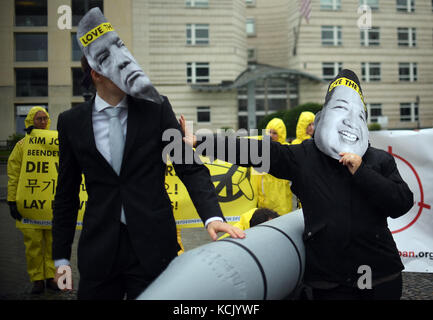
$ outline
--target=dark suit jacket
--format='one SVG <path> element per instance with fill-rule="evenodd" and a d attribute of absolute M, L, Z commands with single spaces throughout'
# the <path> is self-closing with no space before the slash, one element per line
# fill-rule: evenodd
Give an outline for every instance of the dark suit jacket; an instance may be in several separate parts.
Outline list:
<path fill-rule="evenodd" d="M 413 205 L 413 194 L 400 175 L 393 156 L 382 150 L 369 147 L 362 158 L 362 163 L 354 175 L 350 174 L 349 170 L 338 161 L 321 152 L 316 146 L 313 138 L 296 145 L 282 145 L 276 142 L 270 142 L 269 155 L 270 168 L 268 173 L 275 177 L 292 181 L 291 190 L 301 199 L 305 225 L 303 238 L 305 243 L 306 261 L 304 281 L 327 281 L 351 286 L 356 285 L 359 278 L 358 268 L 363 265 L 371 266 L 373 282 L 400 272 L 403 267 L 397 248 L 387 224 L 387 217 L 397 218 L 408 212 Z M 241 155 L 240 139 L 229 142 L 229 138 L 206 137 L 214 140 L 214 155 L 225 155 L 221 160 L 229 161 L 227 146 L 236 145 L 237 155 L 234 164 L 246 166 L 260 166 L 250 156 L 247 165 Z M 264 154 L 261 140 L 250 140 L 260 148 L 256 154 Z M 225 144 L 226 148 L 225 153 L 217 153 L 216 146 Z"/>
<path fill-rule="evenodd" d="M 174 128 L 181 129 L 166 96 L 162 105 L 133 98 L 128 95 L 128 116 L 126 141 L 120 175 L 116 174 L 112 167 L 98 151 L 95 144 L 92 120 L 92 111 L 94 99 L 60 114 L 58 120 L 59 145 L 60 153 L 58 182 L 53 213 L 53 259 L 70 258 L 79 205 L 79 191 L 82 173 L 84 173 L 88 199 L 78 249 L 78 265 L 81 276 L 93 278 L 104 277 L 109 274 L 117 249 L 120 224 L 121 205 L 123 205 L 132 245 L 142 265 L 153 275 L 159 274 L 176 255 L 179 248 L 176 237 L 176 228 L 170 200 L 165 190 L 165 175 L 166 165 L 162 160 L 162 150 L 169 142 L 162 142 L 162 135 L 165 129 Z M 187 188 L 191 198 L 203 221 L 211 217 L 223 217 L 208 170 L 203 164 L 174 164 L 176 172 Z"/>

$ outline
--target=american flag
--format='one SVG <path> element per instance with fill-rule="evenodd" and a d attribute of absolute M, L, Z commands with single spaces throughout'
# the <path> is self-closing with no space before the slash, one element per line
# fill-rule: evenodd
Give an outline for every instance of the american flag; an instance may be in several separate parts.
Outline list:
<path fill-rule="evenodd" d="M 301 16 L 305 17 L 305 18 L 308 24 L 309 22 L 309 21 L 311 13 L 311 0 L 301 0 L 300 6 L 300 10 Z"/>

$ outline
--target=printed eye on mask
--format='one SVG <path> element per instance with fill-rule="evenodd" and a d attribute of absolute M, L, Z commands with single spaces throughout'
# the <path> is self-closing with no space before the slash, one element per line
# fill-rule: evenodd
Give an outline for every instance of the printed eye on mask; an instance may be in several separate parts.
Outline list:
<path fill-rule="evenodd" d="M 107 20 L 99 8 L 93 8 L 86 13 L 79 23 L 77 30 L 77 40 L 82 51 L 92 69 L 109 79 L 118 87 L 127 94 L 137 98 L 151 101 L 157 103 L 162 103 L 162 98 L 152 84 L 147 76 L 136 61 L 116 32 L 113 27 Z"/>
<path fill-rule="evenodd" d="M 359 83 L 359 79 L 353 71 L 345 69 L 341 71 L 337 77 L 333 80 L 329 86 L 323 109 L 316 115 L 314 140 L 316 145 L 320 151 L 335 159 L 339 160 L 341 157 L 339 153 L 344 152 L 348 152 L 356 154 L 362 157 L 365 153 L 368 147 L 369 134 L 367 124 L 367 113 L 361 89 Z"/>

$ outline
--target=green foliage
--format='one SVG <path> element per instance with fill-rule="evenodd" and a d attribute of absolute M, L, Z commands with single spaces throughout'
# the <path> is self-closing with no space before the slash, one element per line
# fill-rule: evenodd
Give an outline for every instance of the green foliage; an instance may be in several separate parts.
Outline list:
<path fill-rule="evenodd" d="M 15 144 L 25 136 L 24 134 L 16 134 L 16 133 L 9 136 L 7 142 L 8 150 L 12 150 L 15 146 Z"/>
<path fill-rule="evenodd" d="M 259 131 L 260 132 L 266 128 L 266 126 L 270 120 L 271 121 L 274 118 L 278 118 L 283 119 L 283 118 L 285 114 L 288 110 L 282 110 L 269 114 L 266 116 L 258 123 L 257 128 Z"/>
<path fill-rule="evenodd" d="M 381 125 L 378 123 L 372 123 L 368 125 L 369 132 L 370 131 L 377 131 L 381 130 Z"/>
<path fill-rule="evenodd" d="M 322 108 L 322 104 L 314 103 L 309 102 L 311 103 L 306 103 L 289 110 L 283 110 L 270 114 L 265 117 L 259 122 L 258 127 L 259 133 L 263 129 L 265 129 L 268 122 L 274 118 L 278 118 L 282 119 L 286 126 L 287 133 L 287 137 L 296 138 L 296 127 L 298 120 L 300 114 L 305 111 L 309 111 L 315 114 Z"/>
<path fill-rule="evenodd" d="M 0 150 L 0 163 L 7 163 L 7 161 L 11 152 L 15 146 L 17 142 L 23 138 L 24 138 L 25 135 L 21 134 L 13 134 L 8 137 L 8 139 L 6 145 L 3 145 Z"/>

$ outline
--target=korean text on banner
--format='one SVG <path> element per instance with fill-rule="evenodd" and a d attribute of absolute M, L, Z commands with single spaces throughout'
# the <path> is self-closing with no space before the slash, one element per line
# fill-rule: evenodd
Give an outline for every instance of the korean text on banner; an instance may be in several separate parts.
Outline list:
<path fill-rule="evenodd" d="M 58 131 L 33 129 L 30 134 L 27 134 L 24 139 L 23 158 L 21 168 L 20 177 L 17 190 L 17 206 L 19 211 L 23 217 L 22 221 L 17 223 L 17 226 L 21 228 L 35 228 L 50 229 L 52 224 L 52 213 L 57 181 L 59 156 L 58 139 Z M 83 180 L 80 190 L 80 208 L 77 221 L 77 228 L 81 229 L 83 215 L 87 198 L 84 181 Z"/>

